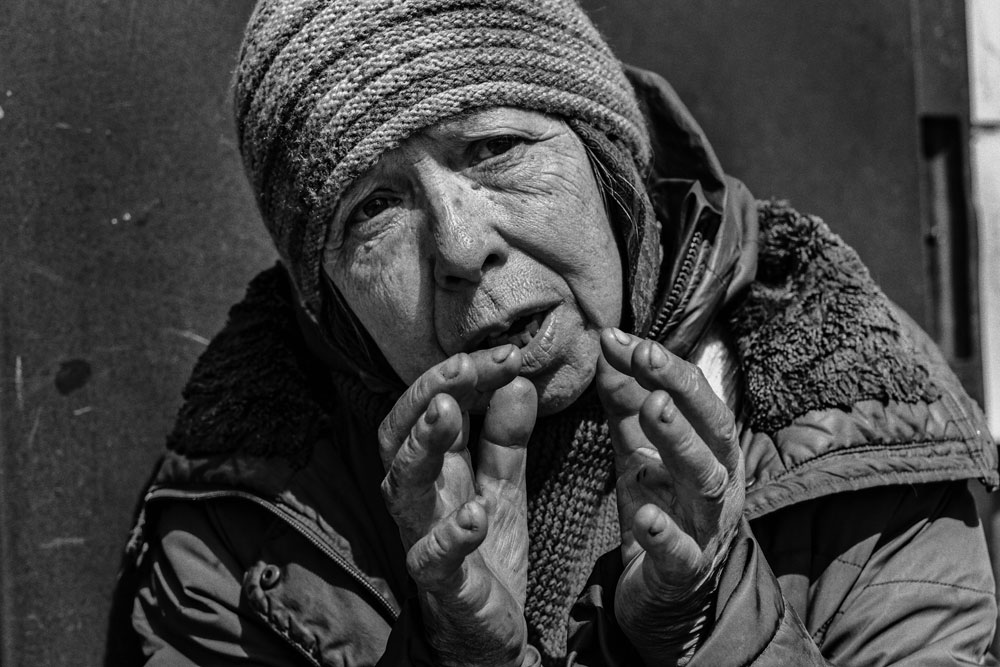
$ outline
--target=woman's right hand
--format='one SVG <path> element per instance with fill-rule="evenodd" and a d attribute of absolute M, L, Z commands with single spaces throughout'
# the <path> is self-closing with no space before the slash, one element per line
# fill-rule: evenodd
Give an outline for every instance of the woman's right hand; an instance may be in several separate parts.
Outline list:
<path fill-rule="evenodd" d="M 387 507 L 398 525 L 407 556 L 408 569 L 417 586 L 428 639 L 442 665 L 521 666 L 537 664 L 538 652 L 527 645 L 527 632 L 523 614 L 527 577 L 527 529 L 525 479 L 526 445 L 537 415 L 537 395 L 531 382 L 517 375 L 521 367 L 520 349 L 509 345 L 488 350 L 456 355 L 426 371 L 397 402 L 379 429 L 380 450 L 386 474 L 381 487 Z M 468 447 L 469 411 L 487 406 L 474 468 Z"/>

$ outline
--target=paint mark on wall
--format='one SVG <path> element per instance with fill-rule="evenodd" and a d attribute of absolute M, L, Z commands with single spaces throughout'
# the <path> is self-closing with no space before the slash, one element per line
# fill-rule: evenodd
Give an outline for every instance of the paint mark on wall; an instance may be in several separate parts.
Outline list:
<path fill-rule="evenodd" d="M 20 259 L 15 258 L 14 261 L 18 261 L 24 266 L 26 270 L 32 274 L 40 276 L 57 285 L 62 285 L 66 283 L 66 279 L 61 275 L 50 268 L 40 263 L 27 259 Z"/>
<path fill-rule="evenodd" d="M 40 544 L 39 547 L 42 550 L 48 550 L 65 547 L 78 546 L 82 546 L 86 544 L 86 539 L 82 537 L 59 537 Z"/>
<path fill-rule="evenodd" d="M 162 199 L 157 197 L 137 207 L 135 213 L 126 210 L 118 216 L 111 218 L 110 222 L 113 226 L 122 223 L 131 223 L 135 226 L 140 227 L 144 226 L 148 223 L 153 211 L 163 207 Z"/>
<path fill-rule="evenodd" d="M 163 331 L 197 343 L 206 346 L 210 343 L 209 339 L 193 331 L 189 330 L 166 327 Z"/>
<path fill-rule="evenodd" d="M 24 408 L 24 387 L 23 366 L 22 357 L 18 354 L 15 358 L 15 390 L 16 402 L 18 410 L 23 412 Z"/>
<path fill-rule="evenodd" d="M 71 359 L 61 363 L 55 377 L 55 385 L 60 394 L 67 395 L 83 387 L 90 380 L 92 373 L 92 368 L 88 361 L 81 359 Z"/>
<path fill-rule="evenodd" d="M 31 427 L 26 439 L 26 449 L 30 451 L 33 447 L 39 431 L 42 411 L 42 407 L 38 407 L 35 411 Z"/>

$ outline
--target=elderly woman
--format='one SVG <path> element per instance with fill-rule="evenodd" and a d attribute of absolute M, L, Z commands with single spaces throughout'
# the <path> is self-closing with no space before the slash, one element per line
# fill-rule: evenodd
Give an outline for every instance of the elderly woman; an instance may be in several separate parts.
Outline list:
<path fill-rule="evenodd" d="M 924 335 L 878 291 L 855 254 L 821 222 L 779 203 L 756 202 L 741 184 L 725 175 L 695 123 L 662 78 L 620 65 L 573 0 L 262 0 L 249 25 L 236 77 L 236 114 L 244 162 L 283 263 L 258 277 L 200 360 L 128 546 L 112 619 L 108 664 L 189 665 L 905 665 L 983 664 L 996 619 L 994 584 L 967 479 L 997 485 L 996 455 L 979 413 Z"/>

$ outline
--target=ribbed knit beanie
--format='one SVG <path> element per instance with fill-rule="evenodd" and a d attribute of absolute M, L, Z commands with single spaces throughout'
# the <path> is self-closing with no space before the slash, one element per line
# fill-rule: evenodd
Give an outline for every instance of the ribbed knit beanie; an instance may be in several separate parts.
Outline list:
<path fill-rule="evenodd" d="M 415 133 L 453 115 L 476 108 L 510 106 L 554 114 L 603 134 L 617 152 L 631 157 L 629 184 L 647 172 L 651 159 L 649 139 L 635 96 L 618 60 L 574 0 L 260 0 L 248 26 L 235 78 L 235 109 L 240 150 L 265 223 L 295 283 L 306 311 L 315 319 L 320 314 L 322 255 L 328 223 L 343 191 L 387 152 Z"/>

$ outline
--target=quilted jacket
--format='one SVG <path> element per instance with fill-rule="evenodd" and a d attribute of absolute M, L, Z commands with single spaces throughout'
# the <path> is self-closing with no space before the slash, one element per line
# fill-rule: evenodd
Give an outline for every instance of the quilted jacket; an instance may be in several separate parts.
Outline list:
<path fill-rule="evenodd" d="M 756 267 L 744 288 L 721 299 L 695 289 L 684 305 L 731 335 L 709 372 L 741 380 L 745 395 L 741 444 L 746 467 L 746 519 L 723 572 L 715 604 L 713 629 L 690 665 L 896 665 L 995 664 L 987 654 L 997 618 L 994 585 L 983 535 L 967 485 L 969 479 L 997 486 L 997 454 L 978 407 L 969 399 L 929 338 L 874 287 L 857 257 L 823 223 L 776 202 L 761 202 L 756 232 L 727 237 Z M 378 495 L 382 472 L 374 430 L 389 406 L 375 397 L 359 402 L 360 380 L 329 369 L 303 332 L 285 272 L 280 265 L 259 275 L 194 370 L 178 428 L 144 495 L 116 590 L 108 646 L 107 665 L 434 665 L 423 638 L 397 532 Z M 641 664 L 613 620 L 613 587 L 623 564 L 614 550 L 599 561 L 570 618 L 567 664 L 590 667 Z M 651 74 L 631 73 L 656 123 L 657 101 L 671 96 Z M 701 264 L 710 271 L 720 242 L 700 233 L 687 235 L 688 249 L 702 244 Z"/>

